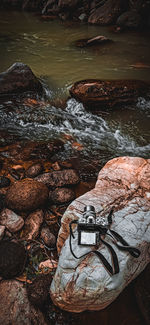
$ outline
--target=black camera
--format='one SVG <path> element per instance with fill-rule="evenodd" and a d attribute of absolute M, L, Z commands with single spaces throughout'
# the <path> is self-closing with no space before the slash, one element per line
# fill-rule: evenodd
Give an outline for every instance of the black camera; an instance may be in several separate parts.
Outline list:
<path fill-rule="evenodd" d="M 91 245 L 91 246 L 95 245 L 99 245 L 100 239 L 100 235 L 105 234 L 106 234 L 108 225 L 105 218 L 100 217 L 96 216 L 95 208 L 93 206 L 89 205 L 84 208 L 84 210 L 83 214 L 80 219 L 79 217 L 78 224 L 78 244 L 81 245 L 87 245 L 87 246 Z"/>

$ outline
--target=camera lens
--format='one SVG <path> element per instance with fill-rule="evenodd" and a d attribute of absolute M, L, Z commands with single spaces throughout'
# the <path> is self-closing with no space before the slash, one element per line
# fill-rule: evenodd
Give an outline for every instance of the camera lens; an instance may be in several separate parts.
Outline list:
<path fill-rule="evenodd" d="M 91 211 L 95 212 L 95 210 L 94 206 L 90 205 L 88 205 L 84 207 L 84 212 L 90 212 Z"/>

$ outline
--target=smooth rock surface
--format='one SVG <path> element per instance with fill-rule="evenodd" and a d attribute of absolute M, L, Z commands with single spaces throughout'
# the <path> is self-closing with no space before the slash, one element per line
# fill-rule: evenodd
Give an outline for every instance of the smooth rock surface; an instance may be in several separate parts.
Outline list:
<path fill-rule="evenodd" d="M 44 242 L 45 245 L 49 247 L 54 248 L 56 245 L 56 238 L 54 234 L 52 233 L 51 232 L 48 226 L 43 226 L 41 232 L 41 238 Z"/>
<path fill-rule="evenodd" d="M 33 73 L 29 66 L 25 64 L 18 62 L 12 65 L 7 71 L 0 73 L 0 94 L 9 94 L 28 91 L 32 91 L 42 93 L 43 89 L 41 84 Z"/>
<path fill-rule="evenodd" d="M 34 308 L 29 302 L 27 295 L 26 289 L 23 283 L 20 282 L 15 280 L 7 280 L 5 281 L 1 281 L 0 284 L 0 293 L 1 297 L 0 312 L 0 324 L 10 325 L 45 325 L 47 324 L 42 313 L 37 309 Z"/>
<path fill-rule="evenodd" d="M 38 182 L 42 182 L 43 183 L 49 187 L 61 187 L 67 185 L 73 185 L 78 183 L 79 181 L 79 176 L 76 170 L 72 169 L 65 169 L 61 171 L 56 171 L 49 173 L 44 173 L 40 175 L 35 178 Z"/>
<path fill-rule="evenodd" d="M 38 210 L 33 212 L 26 218 L 25 223 L 25 225 L 23 230 L 21 236 L 24 240 L 29 240 L 36 239 L 38 237 L 41 224 L 43 223 L 44 218 L 44 214 L 42 210 Z"/>
<path fill-rule="evenodd" d="M 13 211 L 6 208 L 5 210 L 4 208 L 0 214 L 0 224 L 5 226 L 10 232 L 14 233 L 20 230 L 24 225 L 24 221 L 22 217 L 18 215 L 14 212 Z"/>
<path fill-rule="evenodd" d="M 52 202 L 57 204 L 61 204 L 66 203 L 75 199 L 75 194 L 73 190 L 72 189 L 63 187 L 64 188 L 57 188 L 53 191 L 51 193 L 49 197 Z"/>
<path fill-rule="evenodd" d="M 31 179 L 26 179 L 16 182 L 8 189 L 5 200 L 6 202 L 6 206 L 10 209 L 21 212 L 26 212 L 35 210 L 39 208 L 45 204 L 47 200 L 49 192 L 47 187 L 44 184 Z"/>
<path fill-rule="evenodd" d="M 109 80 L 107 81 L 95 79 L 89 79 L 85 80 L 82 80 L 74 83 L 70 90 L 69 90 L 72 97 L 73 97 L 84 104 L 86 106 L 93 109 L 94 106 L 99 107 L 112 107 L 121 103 L 131 103 L 136 101 L 138 97 L 144 95 L 148 90 L 150 86 L 149 84 L 143 81 L 137 80 Z"/>
<path fill-rule="evenodd" d="M 73 312 L 81 312 L 85 310 L 101 310 L 110 304 L 132 280 L 142 272 L 150 260 L 150 160 L 136 157 L 119 157 L 109 161 L 99 173 L 97 182 L 95 188 L 73 201 L 66 211 L 61 221 L 61 228 L 59 233 L 57 245 L 60 253 L 58 266 L 51 287 L 50 292 L 53 302 L 61 308 Z M 110 210 L 113 206 L 113 220 L 111 228 L 120 234 L 131 246 L 135 246 L 140 249 L 141 253 L 138 258 L 134 258 L 128 253 L 119 250 L 112 241 L 110 237 L 106 236 L 107 241 L 111 244 L 118 256 L 120 271 L 118 274 L 111 276 L 104 267 L 96 255 L 92 254 L 80 259 L 75 259 L 70 251 L 69 240 L 69 224 L 71 220 L 76 219 L 82 215 L 85 205 L 93 205 L 97 213 L 106 218 Z M 87 252 L 91 251 L 91 247 L 85 247 L 77 245 L 77 230 L 74 231 L 75 239 L 72 240 L 73 250 L 78 257 Z M 111 263 L 110 255 L 104 244 L 100 245 L 99 250 L 106 258 Z"/>

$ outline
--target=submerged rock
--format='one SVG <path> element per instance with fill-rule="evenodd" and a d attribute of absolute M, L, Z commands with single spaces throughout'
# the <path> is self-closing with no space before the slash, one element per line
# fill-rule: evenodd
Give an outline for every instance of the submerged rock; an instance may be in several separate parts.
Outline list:
<path fill-rule="evenodd" d="M 11 324 L 20 325 L 32 325 L 30 324 L 37 325 L 35 324 L 41 325 L 45 325 L 47 324 L 45 320 L 43 315 L 40 310 L 36 309 L 30 304 L 28 299 L 27 294 L 26 288 L 23 283 L 20 282 L 15 280 L 8 280 L 4 281 L 1 281 L 0 284 L 1 299 L 0 312 L 0 324 L 4 324 L 7 325 Z"/>
<path fill-rule="evenodd" d="M 49 191 L 47 187 L 44 184 L 31 179 L 25 179 L 14 183 L 8 190 L 6 194 L 5 202 L 7 207 L 15 211 L 26 212 L 35 210 L 43 206 L 46 202 L 48 198 Z"/>
<path fill-rule="evenodd" d="M 132 280 L 142 272 L 150 260 L 150 164 L 150 160 L 136 157 L 119 157 L 109 161 L 99 173 L 97 182 L 95 188 L 73 201 L 66 211 L 61 220 L 61 228 L 59 234 L 57 243 L 58 251 L 60 254 L 58 266 L 51 287 L 50 292 L 53 302 L 61 308 L 71 312 L 81 312 L 85 310 L 99 310 L 103 309 L 111 303 Z M 97 215 L 107 218 L 109 211 L 113 208 L 112 222 L 111 229 L 118 233 L 132 246 L 137 247 L 140 251 L 140 256 L 136 258 L 132 256 L 126 251 L 121 251 L 110 236 L 105 235 L 105 239 L 114 249 L 118 257 L 120 272 L 111 276 L 98 257 L 92 253 L 93 247 L 78 245 L 77 232 L 74 227 L 74 240 L 72 237 L 72 251 L 79 257 L 88 252 L 91 252 L 87 256 L 77 259 L 71 254 L 69 240 L 69 222 L 82 216 L 85 205 L 94 205 Z M 97 249 L 106 259 L 111 264 L 110 252 L 102 242 Z"/>
<path fill-rule="evenodd" d="M 76 41 L 75 40 L 75 45 L 78 47 L 85 47 L 98 46 L 103 44 L 110 43 L 113 41 L 109 39 L 104 36 L 100 35 L 102 36 L 98 36 L 88 39 L 80 39 Z"/>
<path fill-rule="evenodd" d="M 137 80 L 111 80 L 107 81 L 95 79 L 89 79 L 80 81 L 74 83 L 70 90 L 71 96 L 84 104 L 88 109 L 92 104 L 92 107 L 112 107 L 118 104 L 123 103 L 131 103 L 136 101 L 138 97 L 143 95 L 147 93 L 150 88 L 149 84 L 143 81 Z"/>
<path fill-rule="evenodd" d="M 36 93 L 42 93 L 43 89 L 42 85 L 33 73 L 29 66 L 25 64 L 21 63 L 14 63 L 7 71 L 0 73 L 0 95 L 10 94 L 17 93 L 22 93 L 28 91 L 32 91 Z"/>
<path fill-rule="evenodd" d="M 22 273 L 25 267 L 26 260 L 27 258 L 27 254 L 25 250 L 24 246 L 19 243 L 4 240 L 0 242 L 0 276 L 1 276 L 5 279 L 9 279 L 14 277 Z"/>

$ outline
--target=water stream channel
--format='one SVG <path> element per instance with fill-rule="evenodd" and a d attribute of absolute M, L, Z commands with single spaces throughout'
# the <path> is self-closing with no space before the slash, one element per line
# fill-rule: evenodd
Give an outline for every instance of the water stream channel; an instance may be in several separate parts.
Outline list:
<path fill-rule="evenodd" d="M 133 79 L 150 80 L 150 46 L 149 41 L 150 33 L 130 31 L 119 34 L 113 33 L 110 27 L 93 26 L 82 23 L 54 21 L 44 21 L 37 15 L 30 13 L 11 11 L 13 12 L 0 11 L 0 72 L 4 71 L 15 62 L 22 62 L 28 64 L 32 70 L 44 83 L 48 99 L 67 99 L 69 94 L 69 88 L 76 81 L 89 78 L 108 79 Z M 43 107 L 39 106 L 13 105 L 10 97 L 0 104 L 0 131 L 11 135 L 11 143 L 17 139 L 24 141 L 38 141 L 46 142 L 52 139 L 62 139 L 64 143 L 64 149 L 60 156 L 62 160 L 72 157 L 75 159 L 79 157 L 83 163 L 97 161 L 97 172 L 110 158 L 126 155 L 150 158 L 150 95 L 146 98 L 139 98 L 137 103 L 129 106 L 124 105 L 108 110 L 103 109 L 99 116 L 86 111 L 82 104 L 73 99 L 68 99 L 64 110 L 48 103 Z M 113 43 L 97 48 L 76 48 L 74 44 L 76 39 L 89 38 L 98 35 L 103 35 L 113 40 Z M 1 137 L 0 145 L 5 146 L 8 142 L 7 137 Z M 74 141 L 78 146 L 71 146 Z M 84 324 L 84 315 L 82 321 Z M 86 318 L 86 324 L 89 324 Z"/>

